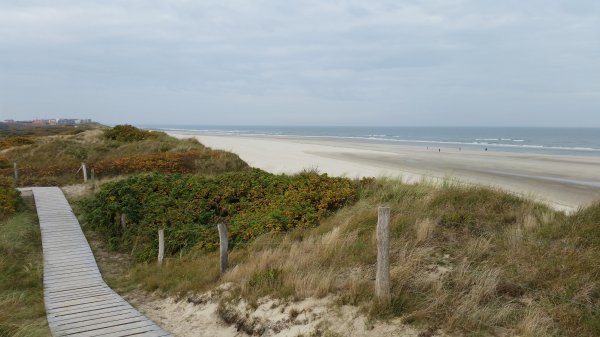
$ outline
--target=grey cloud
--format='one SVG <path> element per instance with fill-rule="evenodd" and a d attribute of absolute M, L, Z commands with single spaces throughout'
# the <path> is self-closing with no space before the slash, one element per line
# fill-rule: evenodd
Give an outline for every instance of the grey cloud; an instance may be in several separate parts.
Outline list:
<path fill-rule="evenodd" d="M 204 1 L 48 1 L 3 1 L 0 5 L 0 119 L 78 115 L 106 122 L 134 122 L 216 124 L 322 124 L 371 124 L 380 117 L 399 125 L 534 125 L 542 122 L 551 125 L 600 125 L 600 35 L 600 7 L 594 0 L 473 1 L 466 0 L 392 1 Z"/>

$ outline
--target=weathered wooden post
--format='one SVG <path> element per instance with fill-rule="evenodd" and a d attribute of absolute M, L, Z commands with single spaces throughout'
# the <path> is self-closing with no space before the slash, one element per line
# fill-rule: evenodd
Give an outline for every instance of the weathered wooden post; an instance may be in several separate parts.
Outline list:
<path fill-rule="evenodd" d="M 18 171 L 17 162 L 14 162 L 14 172 L 15 186 L 19 185 L 18 184 L 18 180 L 19 176 Z"/>
<path fill-rule="evenodd" d="M 222 224 L 218 224 L 218 228 L 220 243 L 220 273 L 223 275 L 228 267 L 228 235 L 227 228 L 225 224 L 221 223 Z"/>
<path fill-rule="evenodd" d="M 389 238 L 390 232 L 389 228 L 390 212 L 389 207 L 379 207 L 378 210 L 377 237 L 377 265 L 375 291 L 376 295 L 379 301 L 386 304 L 390 302 L 391 297 L 390 292 L 390 275 L 389 246 Z"/>
<path fill-rule="evenodd" d="M 164 243 L 164 231 L 165 230 L 161 229 L 158 231 L 159 239 L 159 245 L 158 260 L 158 264 L 161 265 L 162 265 L 164 257 L 164 248 L 165 250 Z"/>
<path fill-rule="evenodd" d="M 91 175 L 91 187 L 92 191 L 95 191 L 96 187 L 95 174 L 95 169 L 93 168 L 92 167 L 90 171 Z"/>
<path fill-rule="evenodd" d="M 87 183 L 87 171 L 85 163 L 80 164 L 83 166 L 81 166 L 83 173 L 84 184 L 86 181 Z"/>
<path fill-rule="evenodd" d="M 123 231 L 125 231 L 127 227 L 126 224 L 126 216 L 123 212 L 120 216 L 120 224 L 122 228 Z"/>

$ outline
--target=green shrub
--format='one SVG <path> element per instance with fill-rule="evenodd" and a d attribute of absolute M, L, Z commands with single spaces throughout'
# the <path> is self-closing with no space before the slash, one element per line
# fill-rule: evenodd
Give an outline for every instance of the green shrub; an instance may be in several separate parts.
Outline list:
<path fill-rule="evenodd" d="M 152 138 L 156 138 L 163 133 L 152 132 L 140 129 L 135 127 L 131 125 L 126 124 L 124 125 L 118 125 L 112 128 L 104 130 L 104 136 L 106 139 L 123 142 L 130 142 L 143 140 Z"/>
<path fill-rule="evenodd" d="M 245 244 L 263 233 L 285 231 L 294 228 L 315 226 L 328 214 L 355 199 L 357 192 L 356 184 L 347 179 L 330 177 L 313 173 L 303 173 L 295 176 L 275 175 L 256 169 L 247 171 L 225 174 L 213 177 L 152 174 L 135 176 L 124 180 L 106 184 L 95 197 L 84 202 L 87 222 L 106 236 L 116 248 L 132 251 L 137 260 L 149 260 L 155 258 L 157 243 L 157 229 L 165 228 L 166 254 L 172 254 L 192 248 L 212 250 L 218 245 L 217 223 L 229 223 L 230 242 L 234 245 Z M 124 214 L 127 220 L 125 227 L 120 224 L 120 214 Z"/>

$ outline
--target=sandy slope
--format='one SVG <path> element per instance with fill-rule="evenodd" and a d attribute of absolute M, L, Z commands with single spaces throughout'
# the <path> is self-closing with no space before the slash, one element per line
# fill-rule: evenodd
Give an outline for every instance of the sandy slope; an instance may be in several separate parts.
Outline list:
<path fill-rule="evenodd" d="M 499 152 L 470 151 L 447 147 L 438 149 L 398 144 L 367 143 L 331 140 L 296 138 L 200 135 L 187 135 L 180 133 L 170 133 L 178 138 L 195 137 L 204 144 L 212 148 L 233 151 L 252 166 L 276 173 L 293 173 L 305 169 L 316 168 L 331 175 L 352 177 L 377 176 L 399 177 L 409 182 L 415 182 L 425 178 L 437 181 L 447 178 L 456 179 L 464 182 L 480 184 L 497 187 L 546 202 L 558 209 L 570 211 L 600 198 L 600 158 Z"/>
<path fill-rule="evenodd" d="M 262 299 L 257 308 L 252 308 L 243 301 L 226 309 L 230 320 L 235 315 L 234 322 L 225 322 L 219 312 L 218 295 L 214 296 L 209 292 L 191 301 L 187 299 L 161 298 L 146 294 L 131 293 L 127 298 L 140 311 L 177 337 L 244 337 L 255 336 L 278 337 L 319 336 L 380 337 L 418 337 L 423 332 L 405 324 L 399 318 L 387 321 L 371 321 L 354 306 L 335 306 L 331 298 L 317 299 L 311 298 L 292 303 L 266 298 Z M 428 335 L 434 337 L 448 337 L 442 330 Z"/>

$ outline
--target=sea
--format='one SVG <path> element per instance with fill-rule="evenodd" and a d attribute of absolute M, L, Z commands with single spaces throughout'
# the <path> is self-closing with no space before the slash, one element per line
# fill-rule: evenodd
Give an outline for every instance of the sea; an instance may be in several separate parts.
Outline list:
<path fill-rule="evenodd" d="M 275 137 L 290 137 L 341 140 L 376 143 L 393 143 L 435 147 L 451 147 L 476 150 L 481 150 L 564 155 L 591 156 L 600 156 L 600 128 L 562 128 L 558 127 L 548 128 L 524 127 L 360 127 L 350 126 L 346 127 L 338 126 L 213 126 L 191 125 L 136 125 L 149 129 L 197 134 Z"/>

